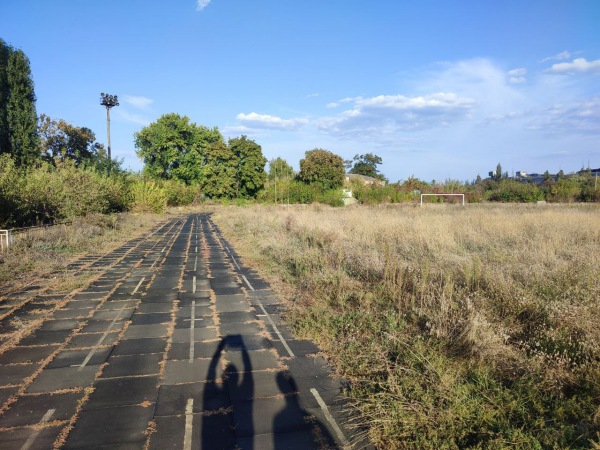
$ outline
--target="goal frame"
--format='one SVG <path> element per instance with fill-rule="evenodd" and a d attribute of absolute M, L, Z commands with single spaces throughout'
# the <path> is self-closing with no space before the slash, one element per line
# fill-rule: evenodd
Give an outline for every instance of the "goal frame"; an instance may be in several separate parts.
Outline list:
<path fill-rule="evenodd" d="M 440 193 L 438 194 L 420 194 L 420 205 L 422 208 L 423 204 L 423 197 L 426 196 L 444 196 L 446 197 L 451 196 L 455 196 L 462 197 L 462 204 L 463 208 L 465 205 L 465 194 L 451 193 Z"/>

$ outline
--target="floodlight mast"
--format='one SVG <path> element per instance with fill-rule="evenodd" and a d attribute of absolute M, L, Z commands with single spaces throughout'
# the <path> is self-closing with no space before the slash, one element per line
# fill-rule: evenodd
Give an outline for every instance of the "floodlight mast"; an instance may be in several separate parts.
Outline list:
<path fill-rule="evenodd" d="M 110 128 L 110 108 L 115 106 L 119 106 L 118 98 L 116 95 L 112 95 L 101 93 L 101 100 L 100 104 L 106 107 L 107 117 L 107 129 L 108 147 L 107 147 L 109 163 L 108 170 L 110 174 L 112 163 L 111 151 Z"/>

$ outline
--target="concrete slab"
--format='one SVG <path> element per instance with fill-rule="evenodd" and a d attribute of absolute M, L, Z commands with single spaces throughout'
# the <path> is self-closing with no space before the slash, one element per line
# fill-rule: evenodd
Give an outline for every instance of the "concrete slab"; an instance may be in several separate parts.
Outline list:
<path fill-rule="evenodd" d="M 212 411 L 231 406 L 227 390 L 224 384 L 220 383 L 197 383 L 169 385 L 162 385 L 159 390 L 155 416 L 179 415 L 185 412 L 188 399 L 193 399 L 193 413 L 199 413 L 203 411 Z"/>
<path fill-rule="evenodd" d="M 143 303 L 171 303 L 175 300 L 177 300 L 177 290 L 169 293 L 158 293 L 149 291 L 142 297 Z"/>
<path fill-rule="evenodd" d="M 191 424 L 191 437 L 190 448 L 198 449 L 223 450 L 234 450 L 237 448 L 233 430 L 232 414 L 214 414 L 210 416 L 203 416 L 199 414 L 193 414 Z M 155 420 L 157 424 L 157 432 L 151 436 L 149 450 L 183 449 L 186 421 L 186 415 L 179 416 L 169 416 L 157 417 Z"/>
<path fill-rule="evenodd" d="M 12 397 L 19 389 L 19 387 L 14 386 L 16 387 L 0 387 L 0 406 L 4 405 L 8 399 Z"/>
<path fill-rule="evenodd" d="M 126 320 L 116 320 L 118 321 L 110 320 L 89 320 L 87 324 L 79 331 L 82 333 L 99 333 L 115 331 L 121 330 L 125 326 Z"/>
<path fill-rule="evenodd" d="M 212 358 L 218 347 L 220 340 L 214 340 L 216 341 L 194 342 L 194 358 Z M 185 342 L 183 343 L 172 343 L 168 353 L 167 359 L 172 360 L 189 360 L 190 346 L 189 342 Z"/>
<path fill-rule="evenodd" d="M 99 365 L 104 363 L 108 359 L 113 347 L 106 347 L 102 348 L 98 348 L 81 350 L 65 350 L 58 353 L 50 363 L 45 367 L 50 369 L 64 367 L 69 367 L 82 364 L 91 355 L 87 363 L 91 365 Z"/>
<path fill-rule="evenodd" d="M 77 393 L 70 393 L 48 394 L 20 396 L 0 418 L 0 428 L 7 428 L 11 427 L 32 425 L 40 423 L 48 410 L 54 409 L 50 421 L 61 420 L 69 420 L 75 412 L 79 401 L 83 397 L 83 393 L 79 392 Z"/>
<path fill-rule="evenodd" d="M 134 306 L 129 308 L 112 310 L 106 310 L 96 311 L 91 318 L 91 320 L 115 320 L 113 319 L 122 320 L 129 320 L 135 311 Z"/>
<path fill-rule="evenodd" d="M 255 322 L 248 323 L 223 323 L 219 325 L 220 335 L 225 336 L 234 334 L 253 335 L 253 334 L 257 335 L 263 331 L 261 327 Z"/>
<path fill-rule="evenodd" d="M 238 403 L 233 406 L 233 419 L 235 431 L 237 437 L 243 437 L 255 435 L 275 433 L 283 433 L 311 429 L 312 427 L 308 413 L 301 408 L 295 395 L 291 395 L 283 398 L 256 399 L 252 401 Z"/>
<path fill-rule="evenodd" d="M 37 363 L 32 363 L 28 364 L 8 365 L 0 365 L 0 386 L 17 385 L 21 384 L 25 378 L 30 377 L 41 365 Z"/>
<path fill-rule="evenodd" d="M 279 368 L 279 362 L 271 350 L 260 350 L 258 351 L 228 351 L 223 354 L 223 358 L 235 366 L 238 372 L 253 371 L 276 369 Z M 245 367 L 244 359 L 248 358 L 250 367 Z"/>
<path fill-rule="evenodd" d="M 78 334 L 73 337 L 66 349 L 81 348 L 87 348 L 96 346 L 101 345 L 105 345 L 109 346 L 114 344 L 117 340 L 121 331 L 114 331 L 105 335 L 104 333 L 82 334 Z"/>
<path fill-rule="evenodd" d="M 77 320 L 69 319 L 61 319 L 55 320 L 51 319 L 45 321 L 39 329 L 41 331 L 61 331 L 72 330 L 80 326 L 81 321 Z"/>
<path fill-rule="evenodd" d="M 119 309 L 124 308 L 135 308 L 141 300 L 137 299 L 128 299 L 126 300 L 118 301 L 114 300 L 110 300 L 104 303 L 98 307 L 98 311 L 111 310 Z"/>
<path fill-rule="evenodd" d="M 213 340 L 217 338 L 217 333 L 216 328 L 212 327 L 206 327 L 202 328 L 194 328 L 194 341 L 202 341 Z M 172 342 L 186 342 L 190 343 L 190 329 L 180 328 L 173 330 L 172 338 Z"/>
<path fill-rule="evenodd" d="M 139 339 L 128 339 L 120 341 L 115 347 L 112 353 L 115 356 L 157 353 L 163 353 L 166 347 L 167 341 L 163 338 L 143 338 Z"/>
<path fill-rule="evenodd" d="M 250 311 L 239 311 L 235 312 L 223 312 L 219 313 L 219 320 L 221 324 L 232 323 L 240 323 L 257 320 L 256 314 Z"/>
<path fill-rule="evenodd" d="M 95 384 L 95 389 L 88 401 L 84 405 L 83 410 L 105 408 L 117 406 L 125 406 L 138 405 L 144 402 L 148 402 L 155 403 L 157 399 L 159 381 L 157 376 L 143 377 L 118 378 L 108 379 L 98 379 Z"/>
<path fill-rule="evenodd" d="M 109 365 L 104 368 L 102 375 L 103 378 L 122 377 L 141 375 L 154 375 L 159 373 L 159 363 L 162 359 L 162 354 L 145 354 L 143 355 L 133 355 L 111 356 L 108 361 Z"/>
<path fill-rule="evenodd" d="M 168 336 L 168 324 L 154 324 L 150 325 L 130 325 L 125 332 L 123 338 L 124 340 L 129 339 L 149 338 L 164 337 Z"/>
<path fill-rule="evenodd" d="M 191 303 L 192 300 L 196 300 L 198 305 L 198 301 L 204 301 L 204 305 L 208 305 L 210 302 L 210 298 L 211 294 L 210 290 L 205 290 L 207 289 L 202 290 L 198 289 L 195 293 L 189 292 L 179 292 L 178 298 L 181 302 L 186 304 Z"/>
<path fill-rule="evenodd" d="M 64 427 L 62 426 L 46 427 L 40 429 L 24 428 L 18 428 L 2 431 L 0 431 L 0 440 L 3 450 L 19 450 L 24 449 L 26 444 L 33 449 L 48 449 L 53 448 L 53 443 L 56 439 Z"/>
<path fill-rule="evenodd" d="M 30 347 L 14 347 L 8 350 L 1 355 L 0 356 L 0 364 L 29 363 L 41 361 L 45 359 L 59 347 L 58 343 L 53 345 Z"/>
<path fill-rule="evenodd" d="M 249 388 L 242 385 L 240 375 L 233 376 L 228 375 L 225 382 L 230 401 L 234 404 L 259 398 L 273 397 L 292 394 L 297 392 L 295 385 L 285 374 L 281 376 L 282 372 L 268 372 L 251 372 L 248 384 Z"/>
<path fill-rule="evenodd" d="M 194 328 L 201 328 L 215 325 L 213 318 L 210 316 L 206 316 L 202 317 L 195 317 Z M 176 320 L 175 325 L 175 329 L 181 329 L 179 328 L 190 329 L 190 318 L 181 317 Z"/>
<path fill-rule="evenodd" d="M 166 361 L 165 366 L 165 371 L 163 385 L 203 382 L 207 381 L 207 375 L 210 367 L 211 361 L 210 359 L 196 359 L 191 362 L 187 360 L 181 361 Z M 219 364 L 215 367 L 215 377 L 220 378 L 222 375 L 222 371 Z"/>
<path fill-rule="evenodd" d="M 67 449 L 82 448 L 101 448 L 101 446 L 116 446 L 120 447 L 126 444 L 138 444 L 139 448 L 143 448 L 146 438 L 146 431 L 153 415 L 154 405 L 149 406 L 131 406 L 86 410 L 82 411 L 63 448 Z"/>
<path fill-rule="evenodd" d="M 143 325 L 158 324 L 167 323 L 171 322 L 171 318 L 170 313 L 137 313 L 137 312 L 131 316 L 132 325 Z"/>
<path fill-rule="evenodd" d="M 213 310 L 210 304 L 205 306 L 200 305 L 196 304 L 195 309 L 195 318 L 206 316 L 213 316 Z M 181 306 L 181 304 L 176 313 L 176 318 L 191 318 L 191 306 Z"/>
<path fill-rule="evenodd" d="M 41 372 L 25 392 L 29 393 L 48 393 L 60 390 L 81 387 L 88 387 L 93 383 L 96 373 L 99 369 L 99 366 L 89 365 L 82 368 L 78 367 L 70 367 L 51 369 L 47 369 Z"/>
<path fill-rule="evenodd" d="M 212 289 L 215 293 L 217 295 L 234 295 L 243 294 L 243 290 L 242 290 L 241 286 L 233 287 L 227 287 L 213 286 Z"/>
<path fill-rule="evenodd" d="M 264 450 L 321 450 L 324 448 L 331 448 L 324 446 L 316 440 L 316 436 L 311 428 L 306 430 L 274 434 L 272 433 L 238 438 L 236 442 L 239 448 L 243 450 L 248 448 Z"/>
<path fill-rule="evenodd" d="M 52 319 L 66 319 L 87 318 L 93 313 L 94 309 L 90 307 L 86 308 L 78 308 L 62 309 L 55 311 L 52 315 Z"/>
<path fill-rule="evenodd" d="M 244 335 L 236 334 L 224 337 L 226 343 L 226 347 L 228 351 L 241 351 L 242 349 L 249 350 L 253 350 L 268 349 L 273 348 L 272 341 L 268 339 L 260 336 L 252 335 Z"/>
<path fill-rule="evenodd" d="M 170 313 L 173 308 L 172 303 L 141 303 L 137 309 L 137 312 L 142 313 Z"/>
<path fill-rule="evenodd" d="M 216 305 L 216 309 L 218 313 L 229 312 L 234 312 L 251 311 L 249 304 L 245 301 L 238 302 L 237 300 L 232 302 L 218 302 Z"/>

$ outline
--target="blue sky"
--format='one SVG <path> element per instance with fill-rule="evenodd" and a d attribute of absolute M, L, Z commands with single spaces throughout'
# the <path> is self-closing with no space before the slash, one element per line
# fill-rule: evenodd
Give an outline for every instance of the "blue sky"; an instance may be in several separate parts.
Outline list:
<path fill-rule="evenodd" d="M 112 155 L 124 159 L 125 166 L 137 170 L 143 166 L 135 154 L 133 134 L 165 113 L 176 112 L 209 127 L 217 126 L 227 138 L 245 134 L 261 145 L 266 158 L 283 157 L 296 167 L 306 151 L 320 146 L 350 160 L 355 154 L 374 153 L 383 158 L 382 172 L 393 182 L 413 175 L 426 180 L 471 180 L 495 168 L 500 161 L 506 171 L 577 171 L 583 166 L 600 167 L 600 0 L 418 0 L 304 0 L 114 0 L 92 1 L 60 0 L 0 0 L 0 37 L 29 56 L 37 94 L 37 111 L 93 130 L 100 142 L 106 142 L 105 110 L 99 103 L 100 91 L 118 95 L 120 105 L 111 111 Z"/>

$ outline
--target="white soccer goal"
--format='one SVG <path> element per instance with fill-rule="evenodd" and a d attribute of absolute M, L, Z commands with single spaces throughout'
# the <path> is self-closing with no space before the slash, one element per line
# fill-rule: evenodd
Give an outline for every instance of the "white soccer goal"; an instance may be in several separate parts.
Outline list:
<path fill-rule="evenodd" d="M 442 193 L 438 194 L 421 194 L 420 197 L 420 206 L 423 206 L 423 197 L 426 196 L 440 196 L 444 197 L 453 196 L 461 197 L 462 199 L 462 206 L 465 206 L 464 194 L 453 194 Z"/>

